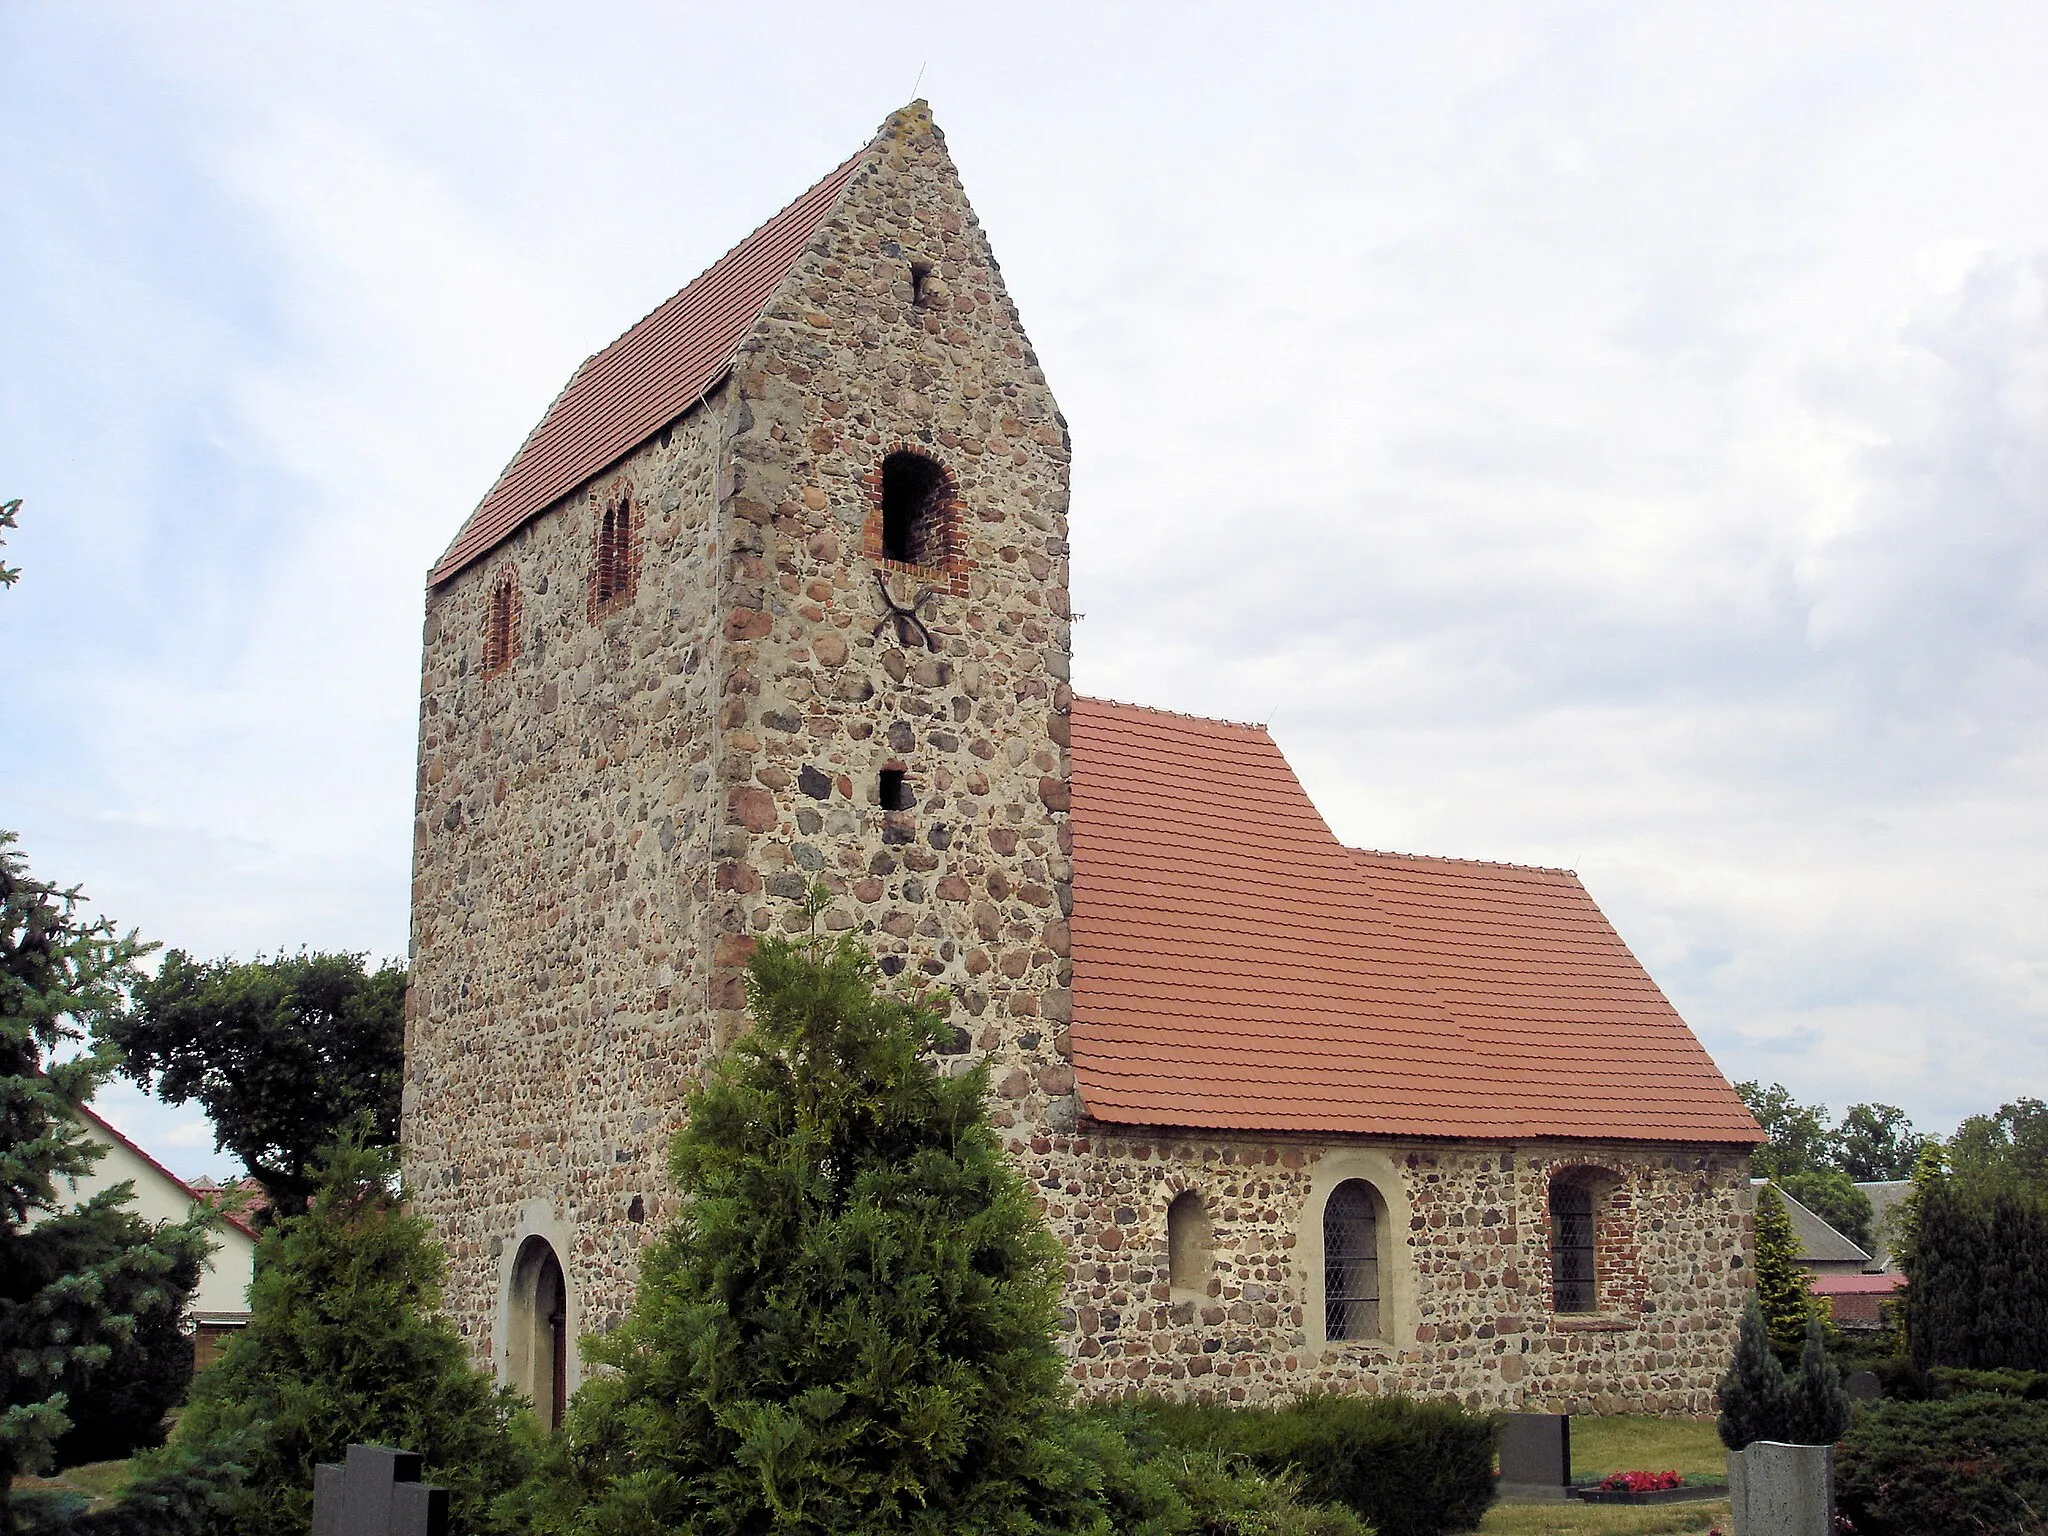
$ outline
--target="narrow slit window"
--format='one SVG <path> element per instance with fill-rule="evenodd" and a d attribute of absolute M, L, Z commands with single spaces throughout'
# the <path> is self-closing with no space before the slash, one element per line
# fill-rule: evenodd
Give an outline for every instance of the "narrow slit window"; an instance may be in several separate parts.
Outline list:
<path fill-rule="evenodd" d="M 630 600 L 633 596 L 637 569 L 634 557 L 632 507 L 629 498 L 621 498 L 602 512 L 597 528 L 590 582 L 590 615 L 595 618 Z"/>
<path fill-rule="evenodd" d="M 1589 1313 L 1596 1309 L 1596 1254 L 1594 1201 L 1592 1188 L 1577 1182 L 1553 1183 L 1550 1198 L 1554 1309 L 1560 1313 Z"/>
<path fill-rule="evenodd" d="M 914 262 L 909 265 L 912 303 L 922 308 L 926 300 L 926 288 L 932 269 L 928 263 Z"/>
<path fill-rule="evenodd" d="M 943 565 L 948 557 L 949 492 L 945 473 L 935 461 L 918 453 L 906 450 L 890 453 L 883 461 L 881 476 L 882 553 L 885 559 L 926 567 Z"/>
<path fill-rule="evenodd" d="M 517 652 L 517 594 L 511 577 L 507 574 L 493 587 L 487 608 L 484 641 L 484 672 L 486 676 L 496 676 L 508 670 Z"/>
<path fill-rule="evenodd" d="M 883 769 L 879 776 L 878 797 L 881 808 L 887 811 L 906 811 L 912 809 L 914 804 L 905 769 Z"/>
<path fill-rule="evenodd" d="M 1170 1290 L 1175 1300 L 1193 1300 L 1206 1296 L 1212 1263 L 1213 1229 L 1201 1195 L 1192 1189 L 1177 1194 L 1168 1208 L 1167 1223 Z"/>
<path fill-rule="evenodd" d="M 1370 1185 L 1357 1179 L 1341 1183 L 1326 1202 L 1323 1219 L 1325 1264 L 1325 1333 L 1333 1341 L 1378 1338 L 1381 1331 L 1381 1300 L 1378 1243 L 1377 1196 Z"/>

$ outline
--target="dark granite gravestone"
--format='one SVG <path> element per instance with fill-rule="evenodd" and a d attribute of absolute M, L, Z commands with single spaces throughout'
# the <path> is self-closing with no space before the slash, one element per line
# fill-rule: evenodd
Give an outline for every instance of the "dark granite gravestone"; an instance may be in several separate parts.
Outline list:
<path fill-rule="evenodd" d="M 1530 1502 L 1561 1502 L 1567 1499 L 1571 1476 L 1569 1416 L 1516 1413 L 1502 1416 L 1498 1444 L 1500 1475 L 1497 1492 L 1502 1499 Z"/>
<path fill-rule="evenodd" d="M 1845 1388 L 1851 1397 L 1864 1402 L 1875 1402 L 1881 1400 L 1883 1393 L 1880 1378 L 1874 1373 L 1866 1370 L 1853 1373 L 1846 1379 Z"/>
<path fill-rule="evenodd" d="M 446 1536 L 449 1519 L 447 1490 L 419 1482 L 424 1460 L 419 1454 L 382 1446 L 350 1445 L 345 1464 L 316 1465 L 312 1536 Z"/>

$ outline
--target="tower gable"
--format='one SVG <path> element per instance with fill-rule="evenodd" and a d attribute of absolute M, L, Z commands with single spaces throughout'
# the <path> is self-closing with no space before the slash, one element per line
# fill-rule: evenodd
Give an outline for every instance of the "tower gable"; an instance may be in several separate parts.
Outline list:
<path fill-rule="evenodd" d="M 975 1048 L 991 1056 L 1019 1114 L 1071 1113 L 1071 1076 L 1061 1055 L 1070 976 L 1065 933 L 1071 873 L 1065 830 L 1069 633 L 1066 529 L 1068 445 L 1064 424 L 929 109 L 917 102 L 888 121 L 738 354 L 728 409 L 729 473 L 720 490 L 720 777 L 728 785 L 713 918 L 723 965 L 711 988 L 721 1037 L 740 1025 L 739 967 L 759 933 L 802 926 L 801 892 L 818 879 L 836 896 L 827 924 L 859 927 L 879 949 L 885 971 L 953 990 Z"/>

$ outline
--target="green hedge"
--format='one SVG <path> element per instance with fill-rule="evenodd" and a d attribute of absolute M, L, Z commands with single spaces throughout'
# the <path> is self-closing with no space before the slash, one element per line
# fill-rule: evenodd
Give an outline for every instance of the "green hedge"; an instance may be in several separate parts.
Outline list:
<path fill-rule="evenodd" d="M 2042 1532 L 2048 1516 L 2048 1403 L 1984 1393 L 1937 1401 L 1888 1403 L 1860 1414 L 1837 1454 L 1837 1502 L 1860 1536 L 1926 1536 L 1930 1533 L 1963 1532 L 2016 1536 Z"/>
<path fill-rule="evenodd" d="M 1295 1473 L 1305 1499 L 1344 1505 L 1384 1536 L 1440 1536 L 1474 1529 L 1493 1498 L 1494 1420 L 1448 1403 L 1317 1395 L 1282 1408 L 1250 1408 L 1141 1399 L 1126 1405 L 1137 1423 L 1131 1432 L 1141 1437 L 1146 1430 L 1181 1448 L 1237 1454 L 1268 1473 Z"/>
<path fill-rule="evenodd" d="M 1935 1388 L 1928 1396 L 1948 1399 L 1977 1394 L 1986 1394 L 2025 1399 L 2031 1401 L 2048 1401 L 2048 1372 L 2009 1369 L 1995 1370 L 1972 1370 L 1936 1366 L 1928 1373 Z"/>

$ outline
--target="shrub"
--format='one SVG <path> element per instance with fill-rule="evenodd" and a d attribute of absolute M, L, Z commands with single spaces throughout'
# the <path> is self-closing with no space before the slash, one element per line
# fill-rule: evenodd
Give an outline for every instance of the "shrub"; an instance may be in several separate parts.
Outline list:
<path fill-rule="evenodd" d="M 1974 1394 L 1987 1394 L 2020 1398 L 2031 1401 L 2048 1401 L 2048 1372 L 2003 1369 L 1997 1370 L 1975 1370 L 1935 1366 L 1928 1374 L 1932 1389 L 1919 1395 L 1944 1399 Z"/>
<path fill-rule="evenodd" d="M 473 1534 L 503 1528 L 487 1509 L 492 1498 L 519 1481 L 526 1468 L 525 1439 L 513 1432 L 523 1401 L 494 1387 L 468 1363 L 466 1347 L 438 1310 L 444 1262 L 422 1218 L 405 1211 L 396 1192 L 396 1150 L 363 1146 L 361 1129 L 352 1133 L 316 1163 L 316 1195 L 310 1211 L 272 1225 L 259 1244 L 249 1323 L 214 1366 L 200 1374 L 171 1445 L 149 1462 L 124 1503 L 147 1497 L 226 1504 L 219 1528 L 243 1536 L 297 1536 L 308 1529 L 314 1465 L 342 1459 L 350 1442 L 393 1444 L 424 1455 L 427 1480 L 450 1488 L 453 1530 Z M 228 1488 L 207 1491 L 208 1469 L 226 1461 L 247 1471 Z"/>
<path fill-rule="evenodd" d="M 1853 1412 L 1838 1369 L 1827 1352 L 1819 1319 L 1809 1314 L 1797 1372 L 1788 1377 L 1769 1343 L 1761 1309 L 1753 1297 L 1742 1320 L 1732 1363 L 1719 1385 L 1721 1409 L 1716 1430 L 1729 1450 L 1739 1450 L 1757 1440 L 1802 1444 L 1833 1444 L 1847 1430 Z"/>
<path fill-rule="evenodd" d="M 1298 1475 L 1304 1498 L 1345 1506 L 1385 1536 L 1430 1536 L 1473 1529 L 1492 1500 L 1495 1427 L 1491 1417 L 1469 1414 L 1453 1403 L 1420 1403 L 1401 1397 L 1368 1398 L 1316 1395 L 1278 1409 L 1142 1400 L 1131 1405 L 1166 1442 L 1188 1449 L 1236 1454 L 1267 1473 Z"/>
<path fill-rule="evenodd" d="M 748 994 L 754 1028 L 723 1055 L 692 1099 L 670 1161 L 682 1211 L 644 1254 L 634 1306 L 616 1331 L 585 1343 L 586 1356 L 609 1368 L 585 1384 L 569 1413 L 570 1449 L 548 1498 L 532 1507 L 536 1525 L 584 1531 L 1030 1533 L 1100 1528 L 1102 1472 L 1081 1444 L 1054 1335 L 1062 1256 L 987 1120 L 985 1071 L 945 1076 L 928 1054 L 952 1039 L 952 1025 L 916 1000 L 880 994 L 874 960 L 852 937 L 762 940 L 749 961 Z"/>
<path fill-rule="evenodd" d="M 1086 1410 L 1079 1420 L 1077 1444 L 1101 1475 L 1100 1495 L 1110 1530 L 1121 1536 L 1374 1536 L 1371 1531 L 1340 1505 L 1310 1503 L 1302 1494 L 1300 1477 L 1290 1471 L 1267 1476 L 1242 1457 L 1172 1445 L 1142 1413 L 1120 1407 Z"/>
<path fill-rule="evenodd" d="M 1906 1328 L 1914 1361 L 1921 1367 L 2048 1370 L 2048 1207 L 2035 1198 L 2002 1191 L 1986 1199 L 1929 1162 L 1916 1177 L 1911 1213 L 1911 1242 L 1902 1255 L 1909 1278 L 1906 1299 Z"/>
<path fill-rule="evenodd" d="M 248 1473 L 236 1458 L 233 1448 L 216 1443 L 209 1461 L 172 1453 L 150 1459 L 154 1465 L 129 1484 L 117 1503 L 92 1511 L 80 1501 L 55 1501 L 25 1510 L 19 1497 L 16 1504 L 24 1536 L 220 1536 L 230 1507 Z"/>
<path fill-rule="evenodd" d="M 1790 1379 L 1790 1409 L 1786 1439 L 1792 1443 L 1831 1446 L 1849 1430 L 1853 1411 L 1839 1371 L 1826 1349 L 1819 1318 L 1809 1318 L 1798 1371 Z"/>
<path fill-rule="evenodd" d="M 1838 1505 L 1861 1536 L 1923 1536 L 1933 1532 L 2012 1533 L 2040 1533 L 2048 1510 L 2048 1404 L 1980 1394 L 1945 1401 L 1888 1403 L 1861 1414 L 1842 1446 L 1836 1462 Z"/>
<path fill-rule="evenodd" d="M 1791 1388 L 1774 1352 L 1761 1307 L 1752 1295 L 1741 1321 L 1732 1363 L 1717 1387 L 1720 1407 L 1716 1430 L 1728 1450 L 1741 1450 L 1753 1441 L 1783 1439 L 1791 1416 Z"/>

